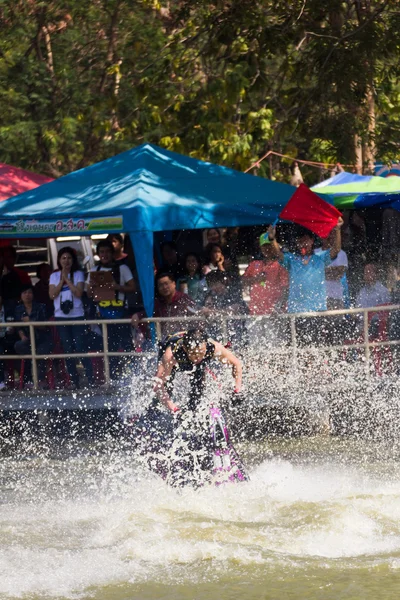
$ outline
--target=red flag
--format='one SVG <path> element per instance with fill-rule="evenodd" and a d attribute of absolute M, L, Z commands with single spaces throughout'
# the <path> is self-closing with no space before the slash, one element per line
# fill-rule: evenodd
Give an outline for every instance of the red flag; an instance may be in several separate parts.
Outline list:
<path fill-rule="evenodd" d="M 342 215 L 336 208 L 325 201 L 312 191 L 304 184 L 300 184 L 296 191 L 292 196 L 280 214 L 279 218 L 291 221 L 312 231 L 322 238 L 326 238 L 334 227 L 337 225 L 338 220 Z"/>

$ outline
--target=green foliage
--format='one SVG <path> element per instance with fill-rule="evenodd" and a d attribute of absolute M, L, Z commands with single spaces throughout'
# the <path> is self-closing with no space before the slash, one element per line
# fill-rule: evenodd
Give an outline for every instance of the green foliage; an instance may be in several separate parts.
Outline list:
<path fill-rule="evenodd" d="M 356 138 L 380 159 L 399 158 L 400 103 L 399 72 L 400 16 L 396 0 L 331 0 L 325 3 L 318 0 L 215 0 L 212 4 L 198 0 L 52 0 L 2 0 L 0 7 L 0 160 L 55 176 L 98 161 L 146 141 L 177 151 L 244 170 L 270 149 L 304 158 L 332 162 L 354 163 Z M 257 174 L 267 176 L 285 179 L 290 174 L 284 162 L 274 159 L 273 163 L 262 164 Z"/>

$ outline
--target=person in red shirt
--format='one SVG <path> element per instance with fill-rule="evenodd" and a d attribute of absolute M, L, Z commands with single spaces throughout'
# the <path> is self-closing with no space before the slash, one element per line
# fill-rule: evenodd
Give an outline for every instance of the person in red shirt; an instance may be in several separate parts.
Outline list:
<path fill-rule="evenodd" d="M 17 258 L 17 252 L 14 246 L 9 245 L 3 248 L 4 265 L 9 272 L 13 272 L 17 274 L 20 280 L 22 285 L 32 285 L 32 283 L 29 274 L 22 269 L 15 267 L 15 265 Z"/>
<path fill-rule="evenodd" d="M 286 302 L 288 287 L 288 274 L 285 268 L 281 266 L 276 258 L 268 237 L 268 232 L 261 234 L 259 241 L 260 245 L 260 250 L 263 256 L 262 260 L 252 260 L 242 276 L 243 284 L 250 286 L 250 298 L 249 307 L 251 315 L 268 315 L 275 312 L 282 312 Z"/>
<path fill-rule="evenodd" d="M 4 305 L 11 310 L 13 310 L 20 299 L 22 288 L 26 285 L 32 285 L 29 275 L 23 270 L 15 266 L 17 255 L 15 247 L 11 246 L 0 248 L 0 295 L 2 298 Z"/>
<path fill-rule="evenodd" d="M 176 290 L 176 282 L 173 274 L 169 272 L 158 272 L 156 276 L 156 285 L 158 296 L 155 300 L 153 317 L 183 317 L 192 316 L 197 313 L 196 303 L 186 294 Z M 165 322 L 161 324 L 162 337 L 187 328 L 187 323 L 174 321 L 172 322 Z M 140 320 L 146 317 L 144 312 L 134 313 L 131 322 L 133 327 L 138 329 Z"/>

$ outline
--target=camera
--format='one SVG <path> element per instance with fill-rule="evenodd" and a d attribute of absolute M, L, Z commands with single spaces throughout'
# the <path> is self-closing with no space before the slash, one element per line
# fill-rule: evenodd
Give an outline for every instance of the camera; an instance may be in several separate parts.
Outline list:
<path fill-rule="evenodd" d="M 73 301 L 71 300 L 60 301 L 60 307 L 61 311 L 65 314 L 69 314 L 73 307 Z"/>

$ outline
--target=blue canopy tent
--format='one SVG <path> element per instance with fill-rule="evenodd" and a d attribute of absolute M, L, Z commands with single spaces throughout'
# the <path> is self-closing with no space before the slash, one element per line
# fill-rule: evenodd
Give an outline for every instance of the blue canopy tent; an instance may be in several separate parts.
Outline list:
<path fill-rule="evenodd" d="M 33 190 L 8 199 L 0 204 L 0 238 L 49 237 L 54 236 L 83 235 L 111 231 L 129 232 L 132 240 L 146 313 L 152 316 L 154 303 L 153 250 L 153 232 L 181 229 L 194 229 L 214 227 L 265 224 L 274 221 L 295 190 L 292 186 L 275 182 L 177 154 L 149 144 L 145 144 L 114 157 L 67 175 Z"/>

